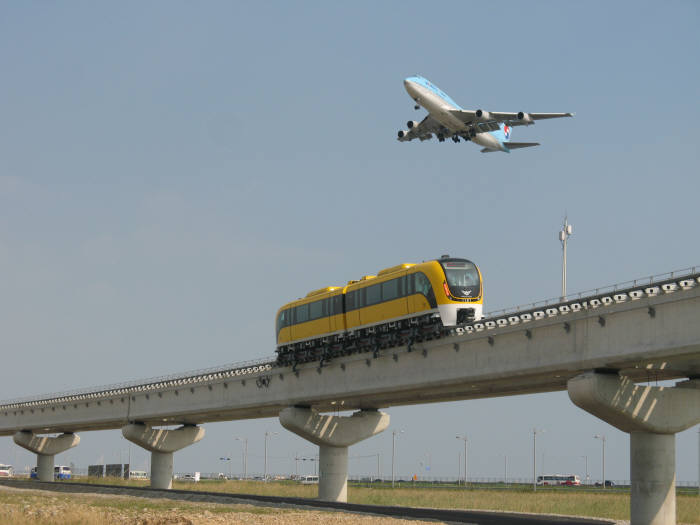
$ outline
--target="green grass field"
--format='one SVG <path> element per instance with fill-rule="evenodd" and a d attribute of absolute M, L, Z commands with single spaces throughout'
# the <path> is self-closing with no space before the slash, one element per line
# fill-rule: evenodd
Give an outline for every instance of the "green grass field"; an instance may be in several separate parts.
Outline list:
<path fill-rule="evenodd" d="M 570 515 L 629 520 L 630 497 L 628 489 L 620 488 L 594 491 L 581 487 L 532 491 L 530 487 L 512 488 L 438 488 L 403 486 L 392 489 L 389 484 L 377 484 L 373 486 L 349 485 L 348 490 L 348 502 L 355 503 L 423 507 L 490 510 Z M 275 481 L 269 482 L 251 481 L 204 480 L 198 483 L 175 481 L 172 488 L 177 489 L 309 498 L 316 498 L 318 487 L 287 481 Z M 677 523 L 700 525 L 700 496 L 685 491 L 677 494 Z M 104 483 L 139 486 L 149 486 L 147 481 L 100 480 Z"/>

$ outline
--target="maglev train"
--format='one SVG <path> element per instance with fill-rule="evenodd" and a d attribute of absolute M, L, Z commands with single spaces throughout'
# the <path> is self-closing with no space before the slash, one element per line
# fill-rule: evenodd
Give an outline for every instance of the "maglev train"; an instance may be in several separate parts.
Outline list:
<path fill-rule="evenodd" d="M 438 338 L 446 333 L 446 328 L 482 319 L 483 303 L 483 284 L 480 269 L 469 260 L 443 255 L 440 259 L 427 261 L 419 264 L 405 263 L 382 270 L 375 275 L 367 275 L 358 280 L 349 281 L 346 286 L 331 286 L 310 292 L 303 298 L 286 304 L 279 309 L 276 317 L 277 363 L 280 367 L 312 361 L 319 361 L 321 366 L 333 357 L 359 352 L 373 351 L 376 355 L 380 349 L 411 344 L 424 340 Z"/>

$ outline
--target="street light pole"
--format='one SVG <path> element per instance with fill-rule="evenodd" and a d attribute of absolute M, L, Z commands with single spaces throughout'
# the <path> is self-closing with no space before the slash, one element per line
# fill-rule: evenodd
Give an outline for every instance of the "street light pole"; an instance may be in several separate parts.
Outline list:
<path fill-rule="evenodd" d="M 586 455 L 582 456 L 579 457 L 586 459 L 585 460 L 585 473 L 586 471 L 585 478 L 585 484 L 588 485 L 589 476 L 588 471 L 588 456 Z"/>
<path fill-rule="evenodd" d="M 247 479 L 247 467 L 248 445 L 248 440 L 247 438 L 235 437 L 235 440 L 241 441 L 243 443 L 244 447 L 244 454 L 243 459 L 244 473 L 243 480 Z"/>
<path fill-rule="evenodd" d="M 271 432 L 267 431 L 269 432 L 265 432 L 265 471 L 263 474 L 263 480 L 267 482 L 267 438 L 271 436 L 273 436 L 278 433 L 276 432 Z"/>
<path fill-rule="evenodd" d="M 392 433 L 392 488 L 394 488 L 395 482 L 395 470 L 394 466 L 395 462 L 395 442 L 397 434 L 400 434 L 404 432 L 403 430 L 393 430 Z"/>
<path fill-rule="evenodd" d="M 562 266 L 562 286 L 561 299 L 563 302 L 566 298 L 566 285 L 567 263 L 567 242 L 569 237 L 572 233 L 572 225 L 568 224 L 568 217 L 565 217 L 564 221 L 563 228 L 559 233 L 559 239 L 562 244 L 563 253 Z"/>
<path fill-rule="evenodd" d="M 533 431 L 533 491 L 536 491 L 536 434 L 545 432 L 545 430 L 533 428 L 532 433 Z"/>
<path fill-rule="evenodd" d="M 466 432 L 463 436 L 461 435 L 457 435 L 456 438 L 464 441 L 464 485 L 466 489 L 468 477 L 467 470 L 467 446 L 468 438 L 466 434 Z"/>
<path fill-rule="evenodd" d="M 264 460 L 264 478 L 263 476 L 264 481 L 267 481 L 267 447 L 268 437 L 278 434 L 278 432 L 272 432 L 266 431 L 265 434 Z"/>
<path fill-rule="evenodd" d="M 605 435 L 601 434 L 599 435 L 595 435 L 594 438 L 599 439 L 601 439 L 602 443 L 602 486 L 604 490 L 606 486 L 605 471 L 605 445 L 606 439 Z"/>

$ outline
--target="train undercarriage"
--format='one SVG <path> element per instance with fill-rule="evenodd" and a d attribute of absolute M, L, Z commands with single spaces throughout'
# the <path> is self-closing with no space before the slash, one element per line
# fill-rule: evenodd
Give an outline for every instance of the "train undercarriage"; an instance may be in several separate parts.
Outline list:
<path fill-rule="evenodd" d="M 299 364 L 311 362 L 318 362 L 320 368 L 334 358 L 359 353 L 372 353 L 374 357 L 378 357 L 380 350 L 403 346 L 407 346 L 409 352 L 415 343 L 428 340 L 438 339 L 452 333 L 455 327 L 445 327 L 438 313 L 430 314 L 382 324 L 334 335 L 280 346 L 277 350 L 277 366 L 291 366 L 294 371 Z"/>

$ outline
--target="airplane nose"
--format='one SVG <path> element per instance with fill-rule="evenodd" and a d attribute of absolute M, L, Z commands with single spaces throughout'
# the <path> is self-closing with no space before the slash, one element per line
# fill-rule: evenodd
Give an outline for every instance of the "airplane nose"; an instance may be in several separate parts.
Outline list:
<path fill-rule="evenodd" d="M 406 78 L 403 82 L 406 90 L 412 97 L 416 96 L 414 94 L 415 91 L 414 86 L 414 82 L 411 81 L 407 79 Z"/>

